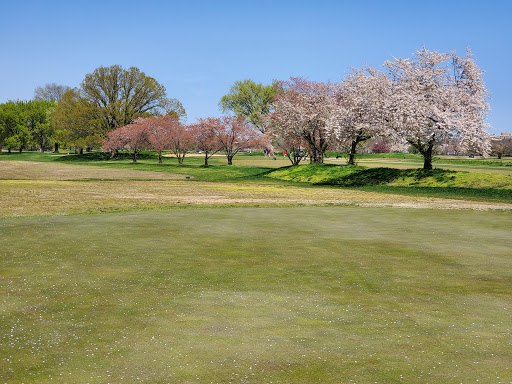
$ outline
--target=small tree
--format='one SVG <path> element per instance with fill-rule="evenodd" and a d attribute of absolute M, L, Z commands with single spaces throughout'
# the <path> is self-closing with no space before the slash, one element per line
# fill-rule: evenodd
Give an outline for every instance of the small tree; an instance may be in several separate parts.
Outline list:
<path fill-rule="evenodd" d="M 91 103 L 81 96 L 79 90 L 75 89 L 71 89 L 64 93 L 56 108 L 52 122 L 54 127 L 59 133 L 58 141 L 70 144 L 81 151 L 87 146 L 99 147 L 107 132 L 103 130 L 98 109 Z"/>
<path fill-rule="evenodd" d="M 173 146 L 173 138 L 178 125 L 180 125 L 179 118 L 174 114 L 167 114 L 167 115 L 157 118 L 152 117 L 143 119 L 143 122 L 148 130 L 148 136 L 149 146 L 159 154 L 159 163 L 162 164 L 162 152 L 167 149 L 171 149 Z"/>
<path fill-rule="evenodd" d="M 380 140 L 373 145 L 372 150 L 373 153 L 388 153 L 391 151 L 389 146 L 382 140 Z"/>
<path fill-rule="evenodd" d="M 166 119 L 171 129 L 168 130 L 169 138 L 170 150 L 176 155 L 179 164 L 183 164 L 184 158 L 194 142 L 194 135 L 192 129 L 185 125 L 181 124 L 177 118 L 173 116 L 167 115 Z"/>
<path fill-rule="evenodd" d="M 122 149 L 132 151 L 132 157 L 134 164 L 137 160 L 137 156 L 140 151 L 150 147 L 149 140 L 149 132 L 147 124 L 145 124 L 145 119 L 139 118 L 134 121 L 134 123 L 118 128 L 107 134 L 107 141 L 103 144 L 103 149 L 112 153 L 113 155 Z"/>
<path fill-rule="evenodd" d="M 264 142 L 264 136 L 253 128 L 243 116 L 228 116 L 221 118 L 221 125 L 216 130 L 216 136 L 219 141 L 221 149 L 225 152 L 228 161 L 228 165 L 232 165 L 232 159 L 240 150 L 261 146 Z"/>
<path fill-rule="evenodd" d="M 208 167 L 208 160 L 223 147 L 222 146 L 217 133 L 222 131 L 222 120 L 219 118 L 210 117 L 208 118 L 198 119 L 197 123 L 190 126 L 190 128 L 194 135 L 195 140 L 194 140 L 196 148 L 204 153 L 204 165 Z"/>

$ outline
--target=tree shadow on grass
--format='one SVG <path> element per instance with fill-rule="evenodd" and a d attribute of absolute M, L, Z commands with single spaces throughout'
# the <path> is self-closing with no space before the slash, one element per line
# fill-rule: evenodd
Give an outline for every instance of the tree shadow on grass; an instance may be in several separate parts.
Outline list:
<path fill-rule="evenodd" d="M 336 185 L 352 187 L 383 185 L 389 184 L 400 179 L 411 178 L 418 181 L 431 176 L 436 182 L 446 182 L 454 179 L 455 171 L 439 169 L 430 170 L 416 169 L 373 168 L 369 169 L 357 169 L 350 172 L 345 172 L 340 175 L 335 175 L 317 184 L 330 185 Z"/>
<path fill-rule="evenodd" d="M 114 159 L 111 159 L 111 154 L 108 152 L 101 152 L 88 152 L 81 154 L 75 154 L 65 155 L 57 158 L 53 161 L 67 162 L 65 163 L 76 162 L 92 162 L 114 160 L 132 160 L 132 154 L 125 152 L 119 152 L 118 157 Z M 152 159 L 158 159 L 158 155 L 152 152 L 145 152 L 143 151 L 137 155 L 137 160 Z"/>

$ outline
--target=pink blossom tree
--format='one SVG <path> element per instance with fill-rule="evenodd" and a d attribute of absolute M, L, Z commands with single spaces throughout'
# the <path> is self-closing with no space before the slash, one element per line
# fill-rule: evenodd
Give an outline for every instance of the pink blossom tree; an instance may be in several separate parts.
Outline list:
<path fill-rule="evenodd" d="M 183 161 L 186 155 L 191 148 L 194 142 L 194 136 L 193 131 L 190 127 L 183 124 L 175 116 L 167 115 L 166 122 L 169 126 L 168 138 L 170 147 L 170 149 L 174 154 L 177 158 L 179 164 L 183 164 Z"/>
<path fill-rule="evenodd" d="M 159 163 L 162 163 L 162 152 L 167 149 L 172 151 L 176 155 L 179 164 L 182 164 L 187 152 L 189 150 L 193 140 L 192 132 L 180 122 L 179 117 L 174 114 L 168 114 L 157 118 L 151 118 L 145 119 L 150 133 L 149 138 L 151 148 L 158 152 L 159 156 Z"/>
<path fill-rule="evenodd" d="M 169 119 L 169 115 L 165 115 L 167 116 L 157 118 L 153 117 L 148 118 L 144 119 L 148 130 L 148 136 L 149 144 L 152 149 L 158 153 L 159 159 L 158 161 L 160 165 L 162 162 L 162 152 L 165 150 L 170 148 L 170 141 L 169 139 L 171 126 L 168 123 Z"/>
<path fill-rule="evenodd" d="M 375 153 L 388 153 L 391 151 L 389 146 L 382 140 L 381 140 L 377 142 L 372 146 L 372 152 Z"/>
<path fill-rule="evenodd" d="M 459 57 L 453 52 L 441 53 L 424 48 L 416 52 L 413 59 L 395 59 L 384 64 L 389 72 L 392 88 L 391 123 L 396 132 L 406 141 L 420 152 L 424 158 L 424 169 L 432 169 L 432 158 L 435 146 L 450 139 L 457 139 L 463 149 L 471 149 L 486 155 L 489 149 L 486 116 L 489 110 L 488 93 L 482 78 L 483 73 L 476 64 L 468 48 L 467 56 Z"/>
<path fill-rule="evenodd" d="M 219 118 L 210 117 L 198 119 L 197 123 L 190 126 L 194 136 L 196 148 L 204 153 L 204 165 L 208 167 L 208 160 L 221 149 L 221 143 L 217 134 L 218 132 L 222 131 L 222 120 Z"/>
<path fill-rule="evenodd" d="M 222 149 L 226 154 L 228 165 L 232 165 L 232 159 L 241 150 L 265 145 L 265 136 L 251 126 L 245 117 L 239 116 L 227 116 L 221 118 L 221 124 L 216 129 L 216 135 Z"/>
<path fill-rule="evenodd" d="M 140 151 L 145 149 L 149 149 L 150 147 L 148 136 L 149 136 L 148 128 L 145 119 L 139 118 L 132 123 L 116 129 L 108 133 L 106 142 L 104 142 L 103 147 L 104 150 L 110 151 L 114 154 L 123 149 L 125 150 L 132 151 L 132 156 L 134 164 L 137 160 L 137 156 Z"/>

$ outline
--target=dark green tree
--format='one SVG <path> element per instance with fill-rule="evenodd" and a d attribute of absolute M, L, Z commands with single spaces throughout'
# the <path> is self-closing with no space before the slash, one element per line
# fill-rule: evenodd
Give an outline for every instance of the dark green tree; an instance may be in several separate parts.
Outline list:
<path fill-rule="evenodd" d="M 147 76 L 137 68 L 132 67 L 127 70 L 118 65 L 107 67 L 99 67 L 92 73 L 85 76 L 80 88 L 81 97 L 97 108 L 104 132 L 109 132 L 117 128 L 131 123 L 138 117 L 144 117 L 160 115 L 174 111 L 181 117 L 184 113 L 183 106 L 176 99 L 167 99 L 165 87 L 157 82 L 154 78 Z"/>
<path fill-rule="evenodd" d="M 52 120 L 55 109 L 55 102 L 43 100 L 33 100 L 26 103 L 24 112 L 26 125 L 30 133 L 30 137 L 32 141 L 41 151 L 45 151 L 52 146 L 54 137 L 54 128 L 52 124 Z"/>
<path fill-rule="evenodd" d="M 51 145 L 53 138 L 53 128 L 51 124 L 52 112 L 55 107 L 55 103 L 42 100 L 32 101 L 10 101 L 0 105 L 0 143 L 6 146 L 10 152 L 14 148 L 18 148 L 20 152 L 24 149 L 30 146 L 37 146 L 43 151 Z"/>

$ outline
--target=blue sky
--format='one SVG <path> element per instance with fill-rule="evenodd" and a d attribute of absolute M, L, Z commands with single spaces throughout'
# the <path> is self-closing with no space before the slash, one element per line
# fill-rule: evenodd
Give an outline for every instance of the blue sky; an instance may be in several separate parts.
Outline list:
<path fill-rule="evenodd" d="M 456 50 L 461 56 L 469 45 L 480 67 L 486 72 L 485 81 L 492 95 L 489 121 L 495 128 L 494 133 L 505 131 L 512 133 L 512 81 L 510 75 L 512 64 L 512 0 L 470 1 L 338 1 L 321 0 L 307 1 L 160 1 L 156 0 L 138 1 L 4 1 L 2 5 L 0 73 L 0 101 L 32 98 L 35 87 L 53 82 L 78 87 L 85 75 L 100 66 L 119 64 L 126 68 L 135 66 L 165 86 L 169 96 L 182 101 L 191 123 L 195 118 L 220 115 L 217 103 L 235 81 L 249 78 L 269 85 L 273 79 L 286 79 L 292 76 L 302 76 L 318 81 L 339 81 L 350 68 L 369 64 L 376 67 L 392 57 L 410 57 L 414 51 L 424 46 L 431 50 L 445 51 Z"/>

